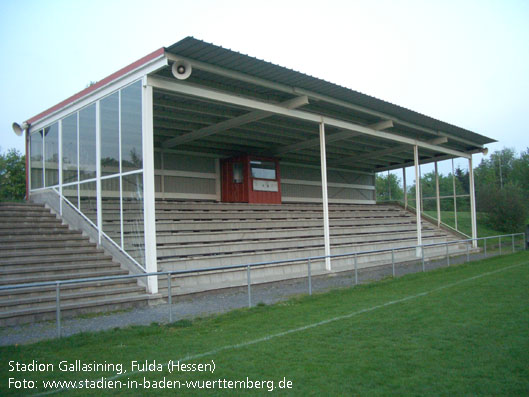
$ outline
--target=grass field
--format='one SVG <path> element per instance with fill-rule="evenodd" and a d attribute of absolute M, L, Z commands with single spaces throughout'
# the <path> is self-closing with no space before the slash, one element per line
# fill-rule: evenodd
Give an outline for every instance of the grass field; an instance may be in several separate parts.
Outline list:
<path fill-rule="evenodd" d="M 154 382 L 166 380 L 182 382 L 179 390 L 160 389 L 150 390 L 153 395 L 250 394 L 269 394 L 270 383 L 264 383 L 261 389 L 225 389 L 197 390 L 185 390 L 185 381 L 245 381 L 274 381 L 275 392 L 290 395 L 529 395 L 529 251 L 403 277 L 315 295 L 298 297 L 272 306 L 260 305 L 252 309 L 237 310 L 224 315 L 166 325 L 155 325 L 81 335 L 32 345 L 0 348 L 0 395 L 26 394 L 31 391 L 8 389 L 9 378 L 34 380 L 39 388 L 36 392 L 44 392 L 43 380 L 98 380 L 115 376 L 116 371 L 82 372 L 60 372 L 59 361 L 94 363 L 121 363 L 127 372 L 114 379 L 124 383 L 119 390 L 77 390 L 64 392 L 69 395 L 123 395 L 146 394 L 145 389 L 126 389 L 127 382 L 148 380 Z M 133 360 L 167 364 L 169 360 L 198 364 L 215 364 L 215 372 L 169 372 L 165 366 L 162 371 L 131 373 Z M 54 370 L 45 372 L 10 372 L 9 360 L 26 364 L 35 361 L 54 364 Z M 277 389 L 284 378 L 292 382 L 291 388 Z"/>

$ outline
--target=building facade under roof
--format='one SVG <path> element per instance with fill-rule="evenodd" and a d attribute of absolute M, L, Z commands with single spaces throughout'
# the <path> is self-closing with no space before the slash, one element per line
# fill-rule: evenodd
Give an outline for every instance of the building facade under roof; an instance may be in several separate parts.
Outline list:
<path fill-rule="evenodd" d="M 320 79 L 195 39 L 188 37 L 170 46 L 159 49 L 56 105 L 27 120 L 28 193 L 29 197 L 58 197 L 59 213 L 68 208 L 82 217 L 99 243 L 117 250 L 141 272 L 157 272 L 156 200 L 204 201 L 259 204 L 310 203 L 322 205 L 324 214 L 322 232 L 325 237 L 325 254 L 330 255 L 328 204 L 375 204 L 375 173 L 460 157 L 470 161 L 473 234 L 476 238 L 471 154 L 483 151 L 490 138 Z M 149 279 L 149 290 L 154 292 L 158 289 L 156 277 Z"/>

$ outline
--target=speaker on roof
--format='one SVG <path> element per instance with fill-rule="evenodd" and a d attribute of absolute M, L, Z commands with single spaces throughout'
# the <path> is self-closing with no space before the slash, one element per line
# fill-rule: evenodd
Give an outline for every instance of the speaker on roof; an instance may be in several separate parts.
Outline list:
<path fill-rule="evenodd" d="M 187 61 L 182 59 L 176 59 L 172 66 L 172 73 L 174 77 L 180 80 L 184 80 L 188 78 L 191 74 L 192 72 L 192 68 L 191 64 Z"/>

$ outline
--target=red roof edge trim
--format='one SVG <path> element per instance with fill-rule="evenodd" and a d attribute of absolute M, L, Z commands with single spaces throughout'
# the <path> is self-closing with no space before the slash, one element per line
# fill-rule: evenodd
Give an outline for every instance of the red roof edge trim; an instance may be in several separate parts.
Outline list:
<path fill-rule="evenodd" d="M 165 48 L 163 47 L 147 55 L 125 67 L 110 75 L 81 91 L 68 98 L 46 110 L 27 120 L 27 124 L 31 124 L 60 109 L 65 106 L 78 100 L 115 80 L 139 67 L 160 56 L 165 53 Z"/>

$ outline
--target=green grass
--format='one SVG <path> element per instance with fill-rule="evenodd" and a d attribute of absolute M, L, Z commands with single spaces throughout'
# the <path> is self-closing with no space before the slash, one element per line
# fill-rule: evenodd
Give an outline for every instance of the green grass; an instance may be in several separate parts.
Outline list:
<path fill-rule="evenodd" d="M 129 372 L 132 361 L 155 360 L 160 363 L 205 353 L 202 357 L 189 359 L 188 363 L 215 363 L 215 373 L 171 373 L 167 371 L 125 375 L 121 380 L 160 380 L 164 378 L 183 382 L 187 380 L 274 380 L 276 386 L 282 378 L 292 381 L 292 389 L 280 392 L 290 395 L 528 395 L 529 390 L 529 251 L 403 277 L 317 295 L 300 297 L 274 305 L 233 311 L 228 314 L 167 325 L 155 325 L 87 334 L 25 346 L 0 347 L 0 395 L 12 395 L 17 393 L 7 388 L 8 377 L 42 380 L 65 380 L 96 379 L 113 374 L 109 372 L 74 373 L 49 372 L 35 373 L 8 373 L 8 361 L 52 363 L 56 366 L 60 360 L 122 363 Z M 213 389 L 187 392 L 191 395 L 269 394 L 267 390 L 251 391 Z M 132 390 L 77 390 L 66 393 L 73 395 L 132 395 Z M 265 340 L 261 338 L 338 317 L 346 317 Z M 174 395 L 175 389 L 150 391 L 157 395 Z M 257 343 L 233 347 L 249 341 Z M 181 388 L 175 394 L 187 394 Z"/>

